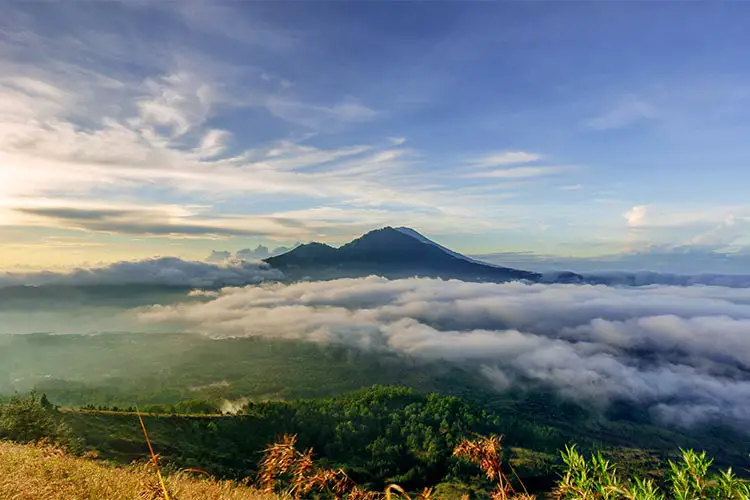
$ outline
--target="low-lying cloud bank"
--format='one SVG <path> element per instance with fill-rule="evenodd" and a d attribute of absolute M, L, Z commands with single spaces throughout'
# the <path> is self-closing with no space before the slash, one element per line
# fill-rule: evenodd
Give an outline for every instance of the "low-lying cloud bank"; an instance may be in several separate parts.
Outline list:
<path fill-rule="evenodd" d="M 263 263 L 234 260 L 230 260 L 219 264 L 195 261 L 187 261 L 172 257 L 166 257 L 134 261 L 123 261 L 100 267 L 81 268 L 66 272 L 57 272 L 47 271 L 24 273 L 8 273 L 0 274 L 0 288 L 17 285 L 30 285 L 34 286 L 51 285 L 87 286 L 96 285 L 144 285 L 207 288 L 215 288 L 227 286 L 239 286 L 283 278 L 282 274 Z"/>
<path fill-rule="evenodd" d="M 750 424 L 750 289 L 699 286 L 689 287 L 653 286 L 638 288 L 619 288 L 587 285 L 499 284 L 421 279 L 389 280 L 371 277 L 286 285 L 278 283 L 221 290 L 212 301 L 140 308 L 140 321 L 185 328 L 215 336 L 259 336 L 344 344 L 367 349 L 385 349 L 420 358 L 477 363 L 491 382 L 500 387 L 532 382 L 548 384 L 569 396 L 603 405 L 614 398 L 625 398 L 644 405 L 656 415 L 686 424 L 719 417 Z"/>
<path fill-rule="evenodd" d="M 255 249 L 247 248 L 238 250 L 234 253 L 226 250 L 222 251 L 215 250 L 207 257 L 206 261 L 211 262 L 222 262 L 229 259 L 236 259 L 244 261 L 257 261 L 283 254 L 291 250 L 298 245 L 291 247 L 280 246 L 271 249 L 263 245 L 258 245 Z"/>
<path fill-rule="evenodd" d="M 608 271 L 627 272 L 647 270 L 658 273 L 689 275 L 702 274 L 722 275 L 745 274 L 750 268 L 750 247 L 727 253 L 720 247 L 708 245 L 685 245 L 671 248 L 658 247 L 642 251 L 584 258 L 552 256 L 536 254 L 531 252 L 507 252 L 478 255 L 472 255 L 476 259 L 496 264 L 542 272 L 557 270 L 569 270 L 581 273 L 596 273 Z"/>
<path fill-rule="evenodd" d="M 582 274 L 586 282 L 593 284 L 603 284 L 621 286 L 635 286 L 658 285 L 683 286 L 703 285 L 739 288 L 750 288 L 750 275 L 705 274 L 687 275 L 654 272 L 650 271 L 632 272 L 610 271 L 612 272 L 588 273 Z"/>

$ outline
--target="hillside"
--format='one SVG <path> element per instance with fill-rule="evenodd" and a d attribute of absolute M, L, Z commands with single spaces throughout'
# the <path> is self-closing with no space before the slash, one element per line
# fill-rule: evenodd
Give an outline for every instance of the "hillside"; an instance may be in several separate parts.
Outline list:
<path fill-rule="evenodd" d="M 248 486 L 250 478 L 240 483 L 212 478 L 197 470 L 169 470 L 161 481 L 151 463 L 142 461 L 125 466 L 115 467 L 96 460 L 92 455 L 74 456 L 60 447 L 41 443 L 24 445 L 0 441 L 0 500 L 126 499 L 163 500 L 270 500 L 277 497 L 269 492 L 275 492 L 286 498 L 347 498 L 351 500 L 377 500 L 397 498 L 408 500 L 487 498 L 498 500 L 528 500 L 556 498 L 562 500 L 667 500 L 750 499 L 750 483 L 730 470 L 715 470 L 711 457 L 685 449 L 671 461 L 661 464 L 647 459 L 632 464 L 632 450 L 622 450 L 620 456 L 598 453 L 588 456 L 580 454 L 574 445 L 561 450 L 562 465 L 556 469 L 555 479 L 542 490 L 528 478 L 522 481 L 519 472 L 530 467 L 536 470 L 546 460 L 543 456 L 514 448 L 506 448 L 502 436 L 494 435 L 452 440 L 448 450 L 453 461 L 453 474 L 464 470 L 464 481 L 454 474 L 452 481 L 435 484 L 418 491 L 401 489 L 397 484 L 372 490 L 353 479 L 350 473 L 317 458 L 315 450 L 301 451 L 295 435 L 280 436 L 264 452 L 254 481 L 263 491 Z M 420 441 L 414 442 L 418 456 L 434 454 L 434 445 L 444 441 L 444 437 L 427 434 L 432 443 Z M 431 472 L 430 468 L 418 467 L 412 481 Z M 451 431 L 441 426 L 441 434 L 451 435 Z M 621 462 L 624 457 L 631 459 L 631 464 Z"/>
<path fill-rule="evenodd" d="M 368 233 L 338 248 L 334 248 L 321 243 L 312 243 L 300 246 L 289 252 L 265 260 L 269 265 L 282 271 L 292 278 L 330 279 L 345 277 L 360 277 L 374 274 L 394 279 L 414 276 L 464 280 L 500 282 L 514 280 L 524 280 L 537 281 L 541 279 L 541 274 L 515 269 L 486 264 L 463 256 L 429 240 L 412 229 L 386 227 Z"/>
<path fill-rule="evenodd" d="M 23 445 L 0 441 L 0 500 L 86 500 L 158 498 L 158 484 L 152 467 L 147 463 L 116 467 L 88 458 L 75 457 L 53 447 L 41 445 Z M 187 473 L 176 473 L 165 478 L 169 491 L 179 500 L 271 500 L 277 498 L 231 481 L 220 481 L 193 476 Z"/>
<path fill-rule="evenodd" d="M 505 434 L 507 444 L 553 455 L 571 441 L 588 450 L 599 448 L 640 448 L 664 457 L 681 447 L 705 449 L 723 466 L 733 465 L 738 471 L 746 468 L 748 449 L 746 436 L 729 428 L 710 426 L 685 429 L 660 425 L 634 404 L 616 400 L 605 413 L 558 396 L 554 390 L 540 386 L 497 392 L 475 366 L 419 361 L 338 347 L 299 342 L 242 338 L 218 340 L 191 334 L 135 334 L 57 335 L 13 335 L 0 342 L 0 396 L 35 390 L 46 393 L 52 402 L 66 407 L 101 406 L 124 408 L 139 405 L 142 410 L 166 413 L 201 413 L 195 409 L 256 402 L 253 416 L 222 417 L 148 416 L 149 430 L 162 455 L 184 466 L 204 468 L 224 477 L 240 477 L 257 464 L 259 450 L 282 432 L 299 433 L 301 441 L 320 449 L 320 453 L 345 465 L 369 461 L 366 446 L 342 451 L 315 441 L 318 435 L 338 433 L 347 420 L 330 409 L 350 406 L 353 416 L 372 410 L 372 404 L 362 404 L 373 384 L 411 387 L 421 398 L 396 399 L 397 405 L 389 407 L 395 413 L 407 412 L 415 401 L 422 405 L 428 393 L 459 397 L 473 408 L 500 420 L 489 431 Z M 66 420 L 90 449 L 125 464 L 147 452 L 134 415 L 71 411 L 65 413 Z M 380 434 L 376 427 L 360 434 L 375 442 Z M 2 380 L 19 382 L 3 387 Z M 308 424 L 316 420 L 317 429 Z"/>

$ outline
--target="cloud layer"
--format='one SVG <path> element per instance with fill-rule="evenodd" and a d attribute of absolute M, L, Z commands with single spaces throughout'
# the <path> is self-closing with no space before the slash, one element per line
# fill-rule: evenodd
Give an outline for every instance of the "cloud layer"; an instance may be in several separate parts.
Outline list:
<path fill-rule="evenodd" d="M 79 268 L 69 272 L 58 273 L 49 271 L 25 273 L 0 273 L 0 288 L 17 285 L 29 285 L 33 286 L 48 285 L 88 286 L 93 285 L 145 285 L 204 288 L 214 288 L 226 286 L 238 286 L 283 278 L 282 274 L 262 263 L 232 260 L 226 261 L 220 265 L 205 262 L 189 261 L 171 257 L 133 261 L 126 261 L 114 263 L 103 267 Z"/>
<path fill-rule="evenodd" d="M 479 364 L 488 379 L 501 388 L 514 384 L 546 384 L 573 398 L 590 401 L 602 407 L 614 398 L 623 398 L 642 404 L 659 416 L 686 424 L 720 417 L 747 423 L 750 417 L 750 290 L 703 286 L 687 287 L 653 286 L 638 289 L 591 286 L 469 283 L 428 279 L 388 280 L 374 277 L 287 285 L 277 284 L 223 289 L 212 301 L 151 307 L 139 310 L 142 322 L 174 326 L 218 336 L 261 336 L 346 344 L 360 348 L 389 350 L 415 357 Z"/>
<path fill-rule="evenodd" d="M 267 246 L 259 245 L 255 248 L 246 248 L 238 250 L 233 254 L 229 251 L 224 250 L 222 251 L 213 250 L 206 260 L 209 262 L 221 262 L 230 259 L 236 259 L 242 261 L 257 261 L 285 253 L 291 250 L 293 247 L 280 246 L 270 249 Z"/>

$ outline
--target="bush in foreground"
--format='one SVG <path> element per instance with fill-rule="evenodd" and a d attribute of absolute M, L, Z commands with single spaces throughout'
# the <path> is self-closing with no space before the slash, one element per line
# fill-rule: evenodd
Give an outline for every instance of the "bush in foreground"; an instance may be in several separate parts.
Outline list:
<path fill-rule="evenodd" d="M 665 485 L 658 485 L 654 480 L 637 477 L 624 477 L 618 473 L 616 466 L 597 454 L 587 460 L 574 447 L 567 447 L 562 453 L 565 469 L 553 494 L 558 500 L 750 500 L 750 484 L 734 475 L 731 470 L 716 472 L 709 471 L 712 462 L 705 454 L 683 449 L 681 462 L 670 462 Z M 295 436 L 285 436 L 280 442 L 268 448 L 260 468 L 259 480 L 262 488 L 269 493 L 275 492 L 296 499 L 324 495 L 353 500 L 376 500 L 384 497 L 389 500 L 396 495 L 408 500 L 429 500 L 438 497 L 432 488 L 427 488 L 417 495 L 410 496 L 397 485 L 391 485 L 382 493 L 363 490 L 352 481 L 344 471 L 318 467 L 312 460 L 312 450 L 301 452 L 295 449 L 296 440 Z M 512 473 L 507 473 L 503 459 L 501 437 L 491 436 L 472 440 L 464 440 L 454 449 L 454 456 L 476 465 L 495 487 L 486 494 L 493 500 L 533 500 L 537 497 L 530 494 Z"/>
<path fill-rule="evenodd" d="M 0 405 L 0 439 L 7 439 L 18 442 L 31 442 L 46 439 L 70 444 L 71 433 L 68 427 L 62 422 L 58 410 L 47 399 L 45 395 L 39 396 L 33 393 L 27 396 L 13 396 L 7 404 Z"/>
<path fill-rule="evenodd" d="M 750 500 L 750 486 L 748 482 L 737 477 L 731 470 L 716 472 L 708 471 L 713 461 L 706 456 L 705 452 L 697 453 L 691 450 L 682 450 L 682 462 L 669 462 L 669 470 L 666 475 L 668 484 L 658 486 L 653 480 L 636 477 L 620 477 L 615 464 L 609 462 L 599 453 L 587 460 L 572 446 L 565 449 L 562 454 L 566 469 L 558 485 L 557 494 L 560 499 L 583 500 L 695 500 L 701 499 L 720 500 Z"/>

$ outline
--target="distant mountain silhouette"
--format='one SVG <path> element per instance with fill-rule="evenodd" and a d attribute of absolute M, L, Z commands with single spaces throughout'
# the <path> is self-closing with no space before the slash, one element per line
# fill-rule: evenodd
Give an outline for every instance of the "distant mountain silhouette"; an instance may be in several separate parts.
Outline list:
<path fill-rule="evenodd" d="M 282 271 L 291 278 L 327 279 L 379 275 L 389 278 L 420 277 L 434 277 L 472 281 L 499 282 L 517 280 L 542 281 L 542 274 L 493 265 L 474 260 L 452 251 L 428 239 L 412 229 L 386 227 L 368 233 L 338 248 L 319 243 L 302 245 L 289 252 L 265 260 L 269 265 Z M 569 277 L 572 282 L 577 280 L 573 277 Z"/>

